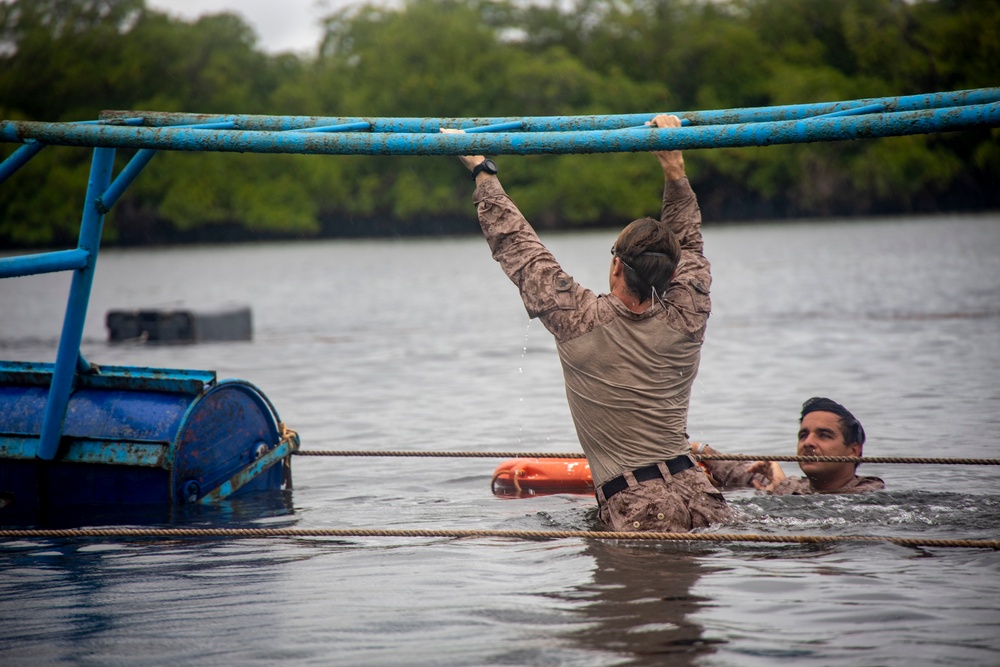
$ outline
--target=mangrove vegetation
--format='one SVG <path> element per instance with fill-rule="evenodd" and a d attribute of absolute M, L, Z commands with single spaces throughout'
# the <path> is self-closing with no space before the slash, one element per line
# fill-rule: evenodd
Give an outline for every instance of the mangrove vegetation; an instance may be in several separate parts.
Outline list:
<path fill-rule="evenodd" d="M 238 15 L 224 13 L 187 21 L 150 9 L 143 0 L 9 0 L 0 4 L 0 118 L 15 120 L 94 120 L 103 109 L 326 116 L 522 116 L 676 111 L 817 102 L 1000 86 L 1000 3 L 990 0 L 408 0 L 401 3 L 356 5 L 325 17 L 322 41 L 297 53 L 271 54 L 262 49 L 252 28 Z M 468 181 L 456 159 L 439 157 L 295 156 L 164 152 L 157 156 L 110 214 L 105 229 L 106 243 L 132 244 L 267 238 L 453 233 L 476 229 Z M 975 211 L 1000 208 L 1000 129 L 849 142 L 690 151 L 685 157 L 707 221 Z M 660 184 L 655 161 L 640 154 L 577 156 L 508 156 L 499 160 L 504 184 L 536 227 L 546 229 L 612 225 L 657 211 Z M 71 242 L 76 236 L 91 154 L 87 149 L 49 147 L 0 187 L 0 246 L 44 246 Z M 0 143 L 0 158 L 18 147 Z M 120 166 L 131 155 L 119 150 Z"/>

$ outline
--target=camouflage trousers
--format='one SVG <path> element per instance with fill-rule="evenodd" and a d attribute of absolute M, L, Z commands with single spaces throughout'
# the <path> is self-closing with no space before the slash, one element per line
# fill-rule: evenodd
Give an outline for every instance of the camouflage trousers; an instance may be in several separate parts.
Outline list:
<path fill-rule="evenodd" d="M 673 532 L 686 532 L 730 519 L 731 512 L 722 495 L 711 483 L 699 465 L 666 478 L 637 482 L 629 471 L 624 474 L 629 486 L 606 501 L 601 490 L 597 492 L 599 507 L 598 516 L 603 523 L 616 531 Z"/>

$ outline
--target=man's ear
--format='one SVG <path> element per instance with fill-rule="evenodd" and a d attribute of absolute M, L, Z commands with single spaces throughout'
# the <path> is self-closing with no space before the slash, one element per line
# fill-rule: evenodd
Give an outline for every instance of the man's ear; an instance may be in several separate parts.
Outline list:
<path fill-rule="evenodd" d="M 850 456 L 861 457 L 863 450 L 863 445 L 860 443 L 853 443 L 847 446 L 851 452 Z"/>

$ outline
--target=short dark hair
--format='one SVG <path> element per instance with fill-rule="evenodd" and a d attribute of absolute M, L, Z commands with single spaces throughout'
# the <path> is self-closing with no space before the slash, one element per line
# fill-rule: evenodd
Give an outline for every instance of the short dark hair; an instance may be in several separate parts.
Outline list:
<path fill-rule="evenodd" d="M 658 220 L 647 217 L 635 220 L 625 227 L 619 235 L 614 246 L 614 253 L 625 265 L 624 276 L 627 288 L 642 300 L 653 289 L 658 294 L 666 293 L 680 260 L 681 250 L 679 241 L 667 225 Z"/>
<path fill-rule="evenodd" d="M 853 414 L 842 405 L 830 399 L 822 397 L 814 397 L 809 399 L 803 404 L 800 419 L 800 424 L 807 414 L 818 411 L 829 412 L 837 415 L 841 425 L 841 429 L 845 444 L 856 444 L 864 445 L 866 437 L 863 427 Z"/>

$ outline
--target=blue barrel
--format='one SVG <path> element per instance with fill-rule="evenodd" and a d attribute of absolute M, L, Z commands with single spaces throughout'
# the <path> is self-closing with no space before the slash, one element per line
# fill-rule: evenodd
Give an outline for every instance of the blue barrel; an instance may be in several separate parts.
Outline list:
<path fill-rule="evenodd" d="M 285 429 L 269 400 L 255 386 L 240 380 L 217 381 L 215 372 L 127 367 L 102 367 L 93 373 L 76 375 L 56 457 L 49 462 L 36 457 L 53 365 L 21 362 L 0 362 L 0 525 L 9 517 L 57 516 L 62 512 L 75 512 L 81 508 L 170 507 L 193 502 L 208 503 L 240 493 L 290 488 L 290 454 L 299 446 L 296 434 Z"/>

